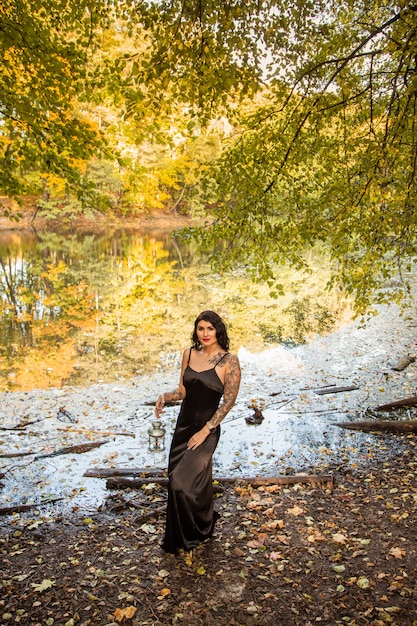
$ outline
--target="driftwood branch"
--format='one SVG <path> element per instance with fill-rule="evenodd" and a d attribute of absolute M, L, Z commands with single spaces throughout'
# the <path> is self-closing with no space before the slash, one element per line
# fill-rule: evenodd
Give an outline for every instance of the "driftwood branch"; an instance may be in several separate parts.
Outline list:
<path fill-rule="evenodd" d="M 112 512 L 118 511 L 122 509 L 131 508 L 139 508 L 143 510 L 143 505 L 131 500 L 125 500 L 120 494 L 116 496 L 117 500 L 115 503 L 111 502 L 107 502 L 106 507 Z M 159 516 L 165 514 L 166 510 L 166 505 L 161 506 L 161 507 L 151 510 L 146 513 L 142 513 L 138 515 L 135 519 L 135 523 L 142 523 L 148 520 Z"/>
<path fill-rule="evenodd" d="M 75 445 L 67 447 L 65 447 L 50 453 L 41 454 L 36 456 L 35 459 L 36 460 L 44 458 L 57 456 L 59 455 L 77 453 L 77 454 L 86 452 L 90 450 L 101 446 L 109 442 L 106 440 L 101 441 L 93 442 L 88 443 Z"/>
<path fill-rule="evenodd" d="M 25 422 L 21 422 L 18 424 L 14 426 L 1 426 L 0 429 L 2 431 L 20 431 L 25 430 L 27 426 L 37 423 L 43 420 L 39 419 L 36 419 L 38 420 L 34 420 Z"/>
<path fill-rule="evenodd" d="M 413 396 L 408 398 L 403 399 L 382 405 L 377 406 L 375 409 L 377 411 L 389 411 L 398 408 L 409 406 L 417 406 L 417 396 Z"/>
<path fill-rule="evenodd" d="M 161 477 L 163 473 L 163 470 L 150 470 L 138 468 L 90 468 L 84 473 L 84 477 L 102 478 L 119 477 L 117 476 L 124 477 L 128 476 L 133 477 L 158 476 Z"/>
<path fill-rule="evenodd" d="M 359 387 L 355 385 L 351 385 L 349 386 L 342 386 L 340 387 L 332 386 L 314 390 L 314 393 L 318 395 L 323 395 L 327 394 L 345 392 L 359 389 Z"/>
<path fill-rule="evenodd" d="M 165 402 L 165 407 L 176 406 L 180 405 L 182 401 L 180 400 L 178 401 L 169 401 Z M 148 406 L 155 406 L 155 401 L 145 401 L 143 404 L 143 405 Z"/>
<path fill-rule="evenodd" d="M 335 425 L 341 428 L 364 431 L 365 432 L 384 432 L 413 433 L 417 433 L 417 420 L 406 420 L 402 421 L 371 421 L 345 422 L 335 423 Z"/>
<path fill-rule="evenodd" d="M 28 504 L 18 504 L 0 508 L 0 515 L 6 515 L 36 508 L 57 502 L 62 500 L 64 498 L 56 498 L 36 503 Z"/>
<path fill-rule="evenodd" d="M 57 431 L 67 432 L 71 432 L 81 434 L 87 434 L 107 436 L 126 436 L 134 438 L 137 436 L 133 433 L 122 431 L 100 431 L 85 429 L 76 429 L 66 427 L 68 428 L 58 428 Z"/>
<path fill-rule="evenodd" d="M 147 513 L 142 515 L 135 518 L 135 523 L 143 523 L 148 520 L 165 514 L 166 512 L 166 506 L 162 506 Z"/>
<path fill-rule="evenodd" d="M 0 458 L 14 458 L 19 457 L 28 456 L 36 454 L 35 452 L 25 451 L 26 452 L 22 452 L 6 453 L 0 454 Z"/>

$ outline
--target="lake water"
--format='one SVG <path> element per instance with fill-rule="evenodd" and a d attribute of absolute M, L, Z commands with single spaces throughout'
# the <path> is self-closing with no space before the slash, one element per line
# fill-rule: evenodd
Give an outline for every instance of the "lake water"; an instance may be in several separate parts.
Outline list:
<path fill-rule="evenodd" d="M 221 276 L 213 273 L 207 258 L 199 253 L 196 248 L 167 233 L 120 231 L 99 235 L 91 234 L 75 235 L 52 232 L 39 235 L 11 231 L 0 233 L 0 390 L 24 390 L 124 380 L 168 366 L 189 342 L 193 320 L 202 309 L 215 309 L 226 319 L 235 350 L 242 346 L 251 350 L 260 350 L 270 345 L 298 345 L 315 336 L 332 331 L 350 318 L 350 308 L 340 292 L 326 292 L 327 266 L 321 257 L 312 258 L 313 273 L 309 275 L 282 268 L 279 278 L 286 288 L 286 295 L 274 300 L 265 285 L 253 283 L 242 271 Z"/>

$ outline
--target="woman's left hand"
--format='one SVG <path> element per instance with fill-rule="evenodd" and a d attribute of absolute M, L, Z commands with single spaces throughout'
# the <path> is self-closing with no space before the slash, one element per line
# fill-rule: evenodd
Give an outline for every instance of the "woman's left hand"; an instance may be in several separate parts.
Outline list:
<path fill-rule="evenodd" d="M 192 450 L 198 448 L 206 439 L 210 433 L 210 432 L 207 426 L 204 426 L 203 428 L 192 436 L 188 442 L 187 448 L 188 450 Z"/>

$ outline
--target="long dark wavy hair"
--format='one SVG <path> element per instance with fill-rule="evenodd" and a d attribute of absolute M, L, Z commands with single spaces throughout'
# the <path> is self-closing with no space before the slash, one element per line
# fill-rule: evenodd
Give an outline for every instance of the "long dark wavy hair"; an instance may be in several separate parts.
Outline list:
<path fill-rule="evenodd" d="M 192 336 L 192 341 L 194 349 L 200 350 L 202 346 L 197 337 L 197 327 L 200 321 L 204 321 L 212 324 L 216 331 L 216 338 L 220 346 L 227 352 L 229 349 L 229 339 L 225 323 L 219 315 L 213 311 L 207 310 L 199 314 L 194 323 L 194 330 Z"/>

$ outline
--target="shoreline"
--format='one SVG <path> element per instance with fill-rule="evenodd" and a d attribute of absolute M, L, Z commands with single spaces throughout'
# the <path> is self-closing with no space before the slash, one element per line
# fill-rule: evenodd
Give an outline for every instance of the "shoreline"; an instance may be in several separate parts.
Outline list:
<path fill-rule="evenodd" d="M 32 222 L 35 200 L 31 198 L 25 201 L 27 209 L 21 209 L 15 201 L 0 197 L 0 232 L 37 233 L 52 231 L 85 234 L 91 233 L 102 234 L 110 229 L 117 230 L 140 230 L 165 231 L 192 225 L 197 222 L 189 216 L 161 210 L 141 211 L 125 216 L 113 211 L 103 213 L 96 211 L 93 215 L 89 216 L 79 213 L 73 216 L 63 213 L 59 219 L 48 219 L 43 217 L 41 211 Z M 12 210 L 17 214 L 22 213 L 21 217 L 16 220 L 5 217 L 1 205 Z"/>

